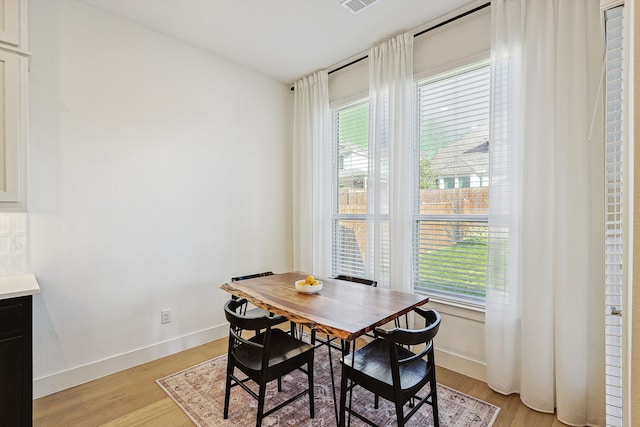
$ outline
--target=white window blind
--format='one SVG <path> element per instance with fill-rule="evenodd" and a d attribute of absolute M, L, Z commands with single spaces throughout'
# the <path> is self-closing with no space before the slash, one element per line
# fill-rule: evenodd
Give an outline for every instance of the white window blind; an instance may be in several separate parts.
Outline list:
<path fill-rule="evenodd" d="M 333 129 L 336 164 L 335 173 L 335 208 L 333 218 L 333 275 L 342 274 L 360 277 L 366 277 L 367 253 L 366 247 L 367 181 L 369 170 L 369 146 L 368 142 L 369 124 L 369 106 L 367 98 L 333 108 Z"/>
<path fill-rule="evenodd" d="M 419 150 L 414 241 L 414 281 L 416 290 L 427 290 L 430 294 L 477 304 L 484 304 L 487 260 L 489 148 L 489 132 L 490 70 L 488 60 L 438 76 L 418 82 L 419 138 Z"/>
<path fill-rule="evenodd" d="M 606 68 L 606 81 L 605 86 L 606 99 L 605 136 L 605 190 L 606 194 L 605 207 L 605 295 L 606 313 L 605 338 L 606 366 L 605 375 L 606 393 L 606 426 L 623 426 L 622 367 L 622 320 L 618 310 L 622 307 L 623 265 L 623 196 L 625 188 L 623 177 L 623 44 L 623 6 L 605 10 Z"/>

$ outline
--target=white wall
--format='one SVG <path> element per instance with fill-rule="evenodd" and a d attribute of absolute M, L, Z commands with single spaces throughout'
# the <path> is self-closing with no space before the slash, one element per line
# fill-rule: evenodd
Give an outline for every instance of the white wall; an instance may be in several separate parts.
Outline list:
<path fill-rule="evenodd" d="M 414 38 L 414 73 L 418 78 L 443 72 L 456 67 L 488 57 L 490 50 L 491 13 L 488 7 L 466 17 Z M 433 299 L 427 306 L 437 309 L 442 315 L 442 326 L 435 341 L 437 355 L 436 359 L 438 364 L 481 380 L 486 380 L 486 365 L 484 335 L 484 310 L 472 308 Z M 364 60 L 329 75 L 329 96 L 332 103 L 339 103 L 343 100 L 352 100 L 367 96 L 368 88 L 368 60 Z"/>
<path fill-rule="evenodd" d="M 234 275 L 266 270 L 283 271 L 291 269 L 291 149 L 290 122 L 292 97 L 287 86 L 74 0 L 31 0 L 29 13 L 31 60 L 30 76 L 29 225 L 30 265 L 40 284 L 41 294 L 34 297 L 34 398 L 226 335 L 222 305 L 228 296 L 217 287 Z M 160 309 L 173 309 L 173 323 L 160 325 Z"/>

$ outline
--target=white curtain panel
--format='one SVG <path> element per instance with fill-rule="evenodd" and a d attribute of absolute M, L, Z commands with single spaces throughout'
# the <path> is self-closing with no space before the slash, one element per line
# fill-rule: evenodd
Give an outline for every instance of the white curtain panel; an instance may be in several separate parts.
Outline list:
<path fill-rule="evenodd" d="M 329 129 L 330 125 L 330 112 L 328 90 L 328 75 L 326 71 L 319 71 L 294 83 L 293 164 L 293 261 L 294 269 L 327 278 L 331 273 L 331 203 L 326 202 L 326 194 L 331 194 L 330 169 L 324 166 L 331 163 L 331 154 Z"/>
<path fill-rule="evenodd" d="M 601 114 L 596 114 L 597 123 L 593 123 L 603 57 L 598 0 L 492 0 L 492 108 L 489 256 L 486 311 L 486 353 L 488 383 L 493 389 L 506 394 L 518 392 L 526 405 L 536 410 L 557 413 L 559 420 L 572 425 L 604 425 L 604 339 L 603 150 Z M 595 132 L 591 142 L 588 133 L 593 124 Z"/>
<path fill-rule="evenodd" d="M 367 184 L 368 192 L 367 252 L 369 261 L 367 267 L 370 274 L 382 287 L 411 292 L 411 219 L 414 183 L 413 178 L 414 123 L 413 36 L 407 32 L 371 49 L 369 55 L 369 173 Z"/>

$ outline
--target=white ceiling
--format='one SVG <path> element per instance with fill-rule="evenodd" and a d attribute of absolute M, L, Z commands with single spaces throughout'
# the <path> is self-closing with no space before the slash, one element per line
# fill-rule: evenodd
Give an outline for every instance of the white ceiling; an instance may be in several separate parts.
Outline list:
<path fill-rule="evenodd" d="M 446 15 L 465 9 L 476 0 L 379 0 L 357 14 L 353 14 L 340 5 L 341 0 L 81 0 L 87 3 L 188 43 L 283 82 L 290 83 L 315 71 L 328 68 L 366 51 L 373 46 L 400 32 L 420 29 Z"/>

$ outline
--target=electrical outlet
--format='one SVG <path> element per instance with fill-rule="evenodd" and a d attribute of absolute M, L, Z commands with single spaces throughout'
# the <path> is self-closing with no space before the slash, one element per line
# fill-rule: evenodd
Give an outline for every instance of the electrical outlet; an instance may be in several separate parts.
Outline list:
<path fill-rule="evenodd" d="M 171 310 L 169 309 L 165 309 L 161 310 L 161 323 L 163 324 L 170 323 L 171 321 Z"/>

